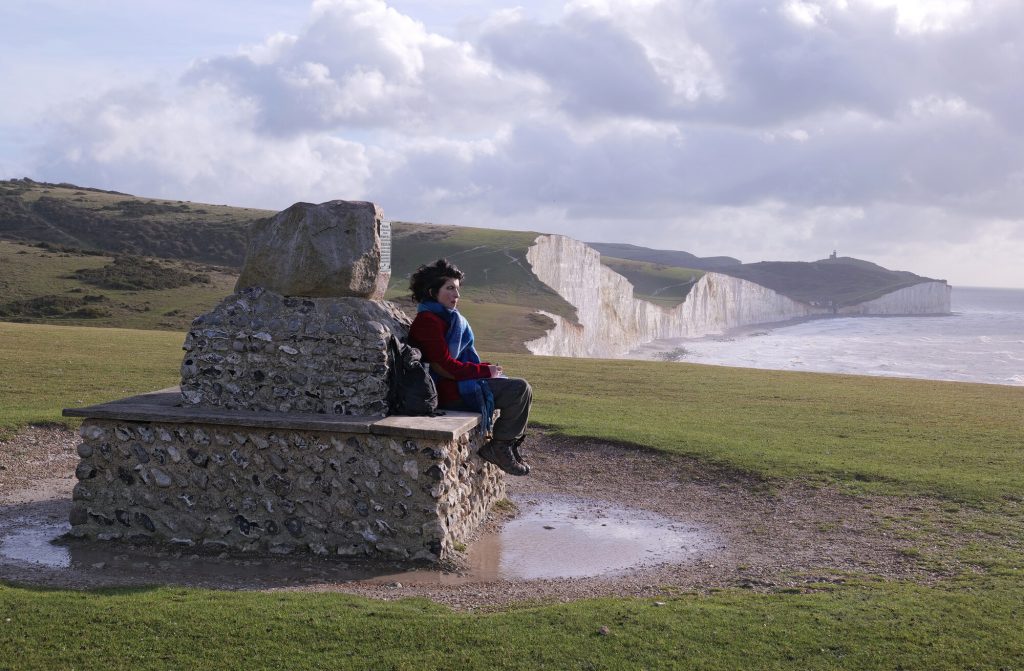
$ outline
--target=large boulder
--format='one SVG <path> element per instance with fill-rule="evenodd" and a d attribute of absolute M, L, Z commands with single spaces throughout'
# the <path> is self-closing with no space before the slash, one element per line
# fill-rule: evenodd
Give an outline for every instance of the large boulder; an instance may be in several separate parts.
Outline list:
<path fill-rule="evenodd" d="M 285 296 L 322 297 L 353 297 L 382 300 L 390 277 L 390 267 L 382 267 L 381 250 L 382 211 L 372 202 L 335 200 L 316 205 L 308 203 L 297 203 L 271 218 L 255 222 L 250 229 L 245 263 L 235 288 L 236 292 L 249 287 L 262 287 Z"/>

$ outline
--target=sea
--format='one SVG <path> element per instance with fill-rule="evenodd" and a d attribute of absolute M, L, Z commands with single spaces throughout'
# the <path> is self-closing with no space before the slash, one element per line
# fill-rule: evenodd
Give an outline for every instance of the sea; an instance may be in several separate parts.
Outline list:
<path fill-rule="evenodd" d="M 749 327 L 722 335 L 691 339 L 654 340 L 628 354 L 628 358 L 649 359 L 765 369 L 822 372 L 1024 386 L 1024 289 L 953 287 L 951 314 L 928 316 L 830 317 Z"/>

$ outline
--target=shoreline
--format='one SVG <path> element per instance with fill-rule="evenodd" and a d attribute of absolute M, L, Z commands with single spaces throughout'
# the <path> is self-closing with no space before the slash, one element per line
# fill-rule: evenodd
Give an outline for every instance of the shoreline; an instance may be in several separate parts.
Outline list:
<path fill-rule="evenodd" d="M 1013 375 L 1015 371 L 1024 370 L 1024 341 L 1015 336 L 1020 321 L 1024 325 L 1024 312 L 1012 309 L 995 313 L 995 319 L 960 304 L 957 310 L 942 314 L 884 315 L 818 315 L 744 326 L 695 338 L 674 338 L 649 341 L 617 358 L 628 360 L 657 361 L 791 372 L 803 372 L 995 385 L 1006 387 L 1024 386 L 1024 375 Z M 879 326 L 879 319 L 897 322 L 893 327 Z M 929 318 L 957 318 L 930 323 Z M 841 325 L 829 324 L 836 320 L 849 320 Z"/>

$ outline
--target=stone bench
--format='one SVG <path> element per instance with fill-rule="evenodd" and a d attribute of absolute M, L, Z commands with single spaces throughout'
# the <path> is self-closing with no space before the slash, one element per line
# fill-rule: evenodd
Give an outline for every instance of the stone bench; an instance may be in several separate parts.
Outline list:
<path fill-rule="evenodd" d="M 347 557 L 437 561 L 449 558 L 483 520 L 491 504 L 505 496 L 502 472 L 475 455 L 483 440 L 479 414 L 453 411 L 438 417 L 370 417 L 181 407 L 180 389 L 172 388 L 103 404 L 63 410 L 64 416 L 84 418 L 71 517 L 72 535 L 91 539 L 165 543 L 217 550 L 285 554 L 301 551 Z"/>

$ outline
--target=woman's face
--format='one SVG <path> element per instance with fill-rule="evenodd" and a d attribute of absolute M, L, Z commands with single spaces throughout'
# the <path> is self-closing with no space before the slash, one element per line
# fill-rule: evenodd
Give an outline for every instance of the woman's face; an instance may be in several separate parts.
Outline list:
<path fill-rule="evenodd" d="M 452 278 L 446 278 L 444 283 L 437 293 L 436 301 L 448 309 L 455 309 L 460 296 L 459 290 L 460 280 Z"/>

